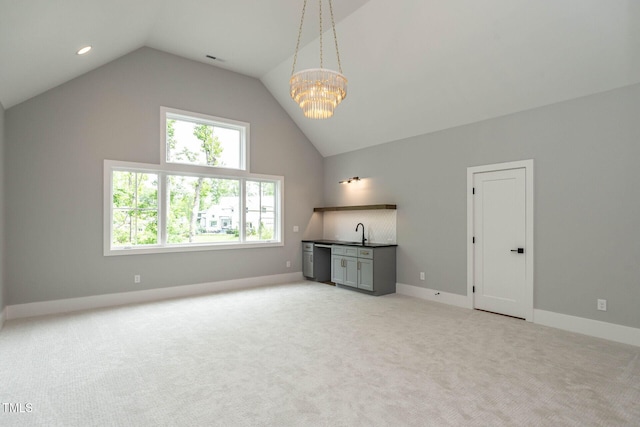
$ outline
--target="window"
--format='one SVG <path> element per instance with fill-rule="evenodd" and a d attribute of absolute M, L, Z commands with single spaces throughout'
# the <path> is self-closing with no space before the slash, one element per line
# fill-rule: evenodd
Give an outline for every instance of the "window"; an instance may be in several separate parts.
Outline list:
<path fill-rule="evenodd" d="M 240 223 L 239 217 L 240 209 L 240 179 L 225 179 L 197 177 L 174 175 L 168 175 L 167 180 L 168 201 L 167 218 L 167 242 L 183 244 L 188 243 L 239 242 L 240 234 L 237 227 Z"/>
<path fill-rule="evenodd" d="M 187 174 L 159 165 L 140 164 L 105 160 L 105 255 L 193 250 L 226 249 L 237 247 L 282 246 L 282 195 L 283 177 L 248 174 L 225 177 L 202 174 Z"/>
<path fill-rule="evenodd" d="M 112 197 L 112 244 L 120 246 L 127 246 L 151 244 L 158 244 L 158 175 L 154 174 L 122 171 L 114 171 L 112 177 L 113 192 Z"/>
<path fill-rule="evenodd" d="M 268 181 L 246 181 L 246 232 L 247 240 L 252 241 L 268 240 L 273 237 L 276 229 L 275 222 L 275 207 L 276 203 L 275 190 L 275 183 Z"/>
<path fill-rule="evenodd" d="M 241 122 L 173 109 L 162 107 L 161 114 L 163 134 L 162 155 L 163 163 L 185 164 L 190 165 L 242 170 L 247 170 L 248 160 L 248 135 L 249 127 L 248 123 Z"/>
<path fill-rule="evenodd" d="M 161 140 L 162 163 L 158 165 L 104 160 L 104 255 L 115 255 L 273 246 L 282 246 L 282 198 L 284 181 L 282 177 L 254 174 L 246 170 L 248 163 L 248 124 L 163 108 L 161 114 L 164 131 Z"/>

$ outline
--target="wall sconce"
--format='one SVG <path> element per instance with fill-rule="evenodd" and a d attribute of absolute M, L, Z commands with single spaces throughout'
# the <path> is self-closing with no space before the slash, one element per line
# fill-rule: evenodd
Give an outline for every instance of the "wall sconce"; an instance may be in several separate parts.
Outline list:
<path fill-rule="evenodd" d="M 348 179 L 339 181 L 339 184 L 350 184 L 351 182 L 355 182 L 360 181 L 360 178 L 356 176 L 349 178 Z"/>

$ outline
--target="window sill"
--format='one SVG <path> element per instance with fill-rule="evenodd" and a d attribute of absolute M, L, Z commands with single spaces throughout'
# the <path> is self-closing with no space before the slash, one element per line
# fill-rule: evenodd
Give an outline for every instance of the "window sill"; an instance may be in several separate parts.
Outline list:
<path fill-rule="evenodd" d="M 267 248 L 272 247 L 279 247 L 284 246 L 284 242 L 271 241 L 269 242 L 250 242 L 231 244 L 211 244 L 189 245 L 179 245 L 179 244 L 163 246 L 153 246 L 110 249 L 104 249 L 104 256 L 137 255 L 151 254 L 174 253 L 200 251 L 230 250 L 239 249 Z"/>

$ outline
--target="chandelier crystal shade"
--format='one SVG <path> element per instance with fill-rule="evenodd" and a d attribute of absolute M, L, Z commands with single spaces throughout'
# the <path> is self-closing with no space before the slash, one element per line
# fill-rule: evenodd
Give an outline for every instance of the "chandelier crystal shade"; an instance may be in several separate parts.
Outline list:
<path fill-rule="evenodd" d="M 347 80 L 343 75 L 337 72 L 330 70 L 318 68 L 305 70 L 296 73 L 290 78 L 291 97 L 299 104 L 303 111 L 304 116 L 308 118 L 319 119 L 323 119 L 330 118 L 338 104 L 346 97 Z"/>
<path fill-rule="evenodd" d="M 295 69 L 306 7 L 307 0 L 304 0 L 302 14 L 290 81 L 290 94 L 292 98 L 302 109 L 305 117 L 315 119 L 324 119 L 332 117 L 335 109 L 347 95 L 347 79 L 342 73 L 331 0 L 328 0 L 330 11 L 338 64 L 340 72 L 323 68 L 322 29 L 322 0 L 319 0 L 320 40 L 320 68 L 306 69 L 296 73 Z"/>

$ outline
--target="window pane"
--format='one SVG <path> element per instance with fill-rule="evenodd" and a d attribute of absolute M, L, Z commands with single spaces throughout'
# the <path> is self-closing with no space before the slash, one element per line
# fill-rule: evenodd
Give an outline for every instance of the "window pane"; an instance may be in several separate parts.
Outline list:
<path fill-rule="evenodd" d="M 166 120 L 167 150 L 167 162 L 241 169 L 244 165 L 241 161 L 242 149 L 242 134 L 239 129 L 218 125 L 204 121 L 192 120 L 186 120 L 183 116 L 167 114 Z"/>
<path fill-rule="evenodd" d="M 158 242 L 157 238 L 158 234 L 158 218 L 157 211 L 145 210 L 138 210 L 133 218 L 135 222 L 136 230 L 136 240 L 135 244 L 139 245 L 152 244 L 157 244 Z"/>
<path fill-rule="evenodd" d="M 113 191 L 112 206 L 113 217 L 112 228 L 112 246 L 129 246 L 158 244 L 158 175 L 154 174 L 119 171 L 112 171 L 112 187 Z"/>
<path fill-rule="evenodd" d="M 246 181 L 246 237 L 247 241 L 258 241 L 271 240 L 275 239 L 276 230 L 275 225 L 275 207 L 276 205 L 275 182 Z"/>
<path fill-rule="evenodd" d="M 169 197 L 169 206 L 167 216 L 167 242 L 176 244 L 193 243 L 236 242 L 240 241 L 239 232 L 240 219 L 239 204 L 239 181 L 231 179 L 220 179 L 171 175 L 166 178 Z"/>
<path fill-rule="evenodd" d="M 131 207 L 135 206 L 135 202 L 136 173 L 132 172 L 126 172 L 114 171 L 112 176 L 113 188 L 113 208 L 120 208 Z"/>

